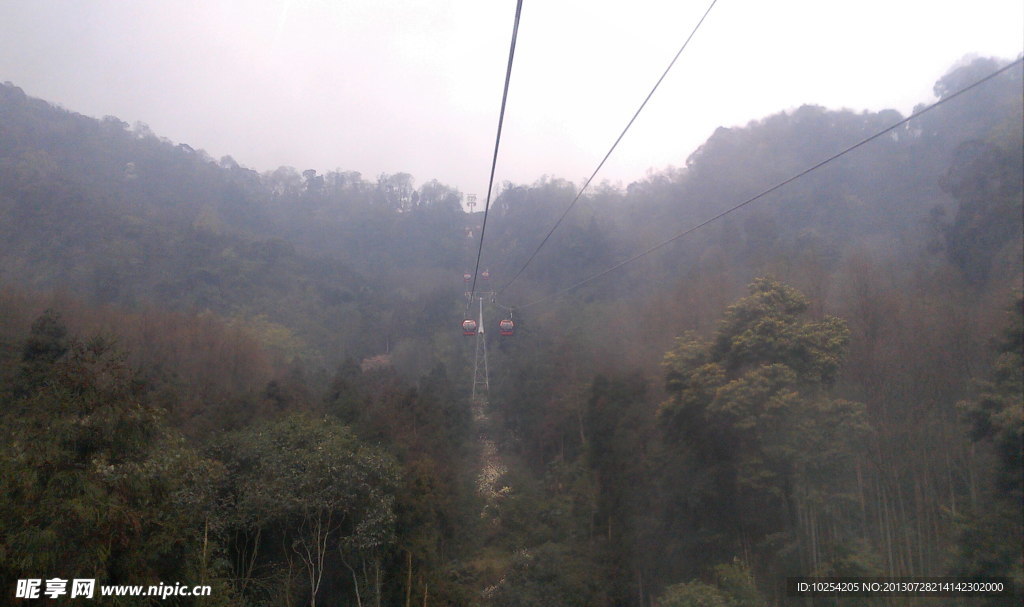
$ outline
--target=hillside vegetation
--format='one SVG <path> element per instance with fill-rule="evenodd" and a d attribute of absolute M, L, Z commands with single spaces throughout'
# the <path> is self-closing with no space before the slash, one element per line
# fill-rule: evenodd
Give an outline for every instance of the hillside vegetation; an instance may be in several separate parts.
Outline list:
<path fill-rule="evenodd" d="M 180 605 L 746 606 L 832 603 L 785 596 L 785 579 L 794 576 L 1000 576 L 1022 590 L 1022 182 L 1022 70 L 1019 66 L 748 206 L 603 276 L 577 284 L 759 193 L 903 118 L 897 111 L 863 112 L 805 106 L 718 131 L 679 165 L 618 189 L 605 183 L 585 195 L 521 275 L 510 284 L 576 193 L 576 184 L 548 175 L 531 184 L 503 184 L 490 210 L 482 260 L 500 294 L 485 310 L 492 325 L 512 307 L 517 334 L 509 339 L 486 327 L 491 369 L 487 415 L 474 419 L 470 399 L 475 345 L 458 330 L 466 307 L 462 274 L 474 267 L 482 213 L 463 213 L 460 192 L 435 180 L 284 167 L 262 174 L 108 116 L 99 120 L 49 105 L 9 83 L 0 86 L 0 579 L 7 593 L 21 578 L 60 576 L 114 584 L 209 583 L 212 597 L 168 599 Z M 979 58 L 953 69 L 934 86 L 940 100 L 1006 63 Z M 488 492 L 479 476 L 494 447 L 504 463 Z M 945 604 L 1017 605 L 1020 597 L 992 596 Z"/>

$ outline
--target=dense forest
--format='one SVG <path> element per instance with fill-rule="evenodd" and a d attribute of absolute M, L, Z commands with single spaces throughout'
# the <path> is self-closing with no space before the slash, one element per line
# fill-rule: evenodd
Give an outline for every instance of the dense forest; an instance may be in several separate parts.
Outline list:
<path fill-rule="evenodd" d="M 942 605 L 1018 605 L 1023 584 L 1022 467 L 1024 80 L 1019 62 L 1011 70 L 757 201 L 611 273 L 580 282 L 741 202 L 904 118 L 899 113 L 801 107 L 718 131 L 679 165 L 618 189 L 606 183 L 587 192 L 533 260 L 529 257 L 578 191 L 576 184 L 548 175 L 531 184 L 504 183 L 489 212 L 483 259 L 498 297 L 482 304 L 493 325 L 512 307 L 517 334 L 465 338 L 459 328 L 467 307 L 462 273 L 473 270 L 483 213 L 464 213 L 461 191 L 403 173 L 367 178 L 355 172 L 279 169 L 263 174 L 109 116 L 96 120 L 31 97 L 9 82 L 0 87 L 0 587 L 12 602 L 16 580 L 41 577 L 94 578 L 98 584 L 204 584 L 212 596 L 161 601 L 181 605 L 426 605 L 635 607 L 833 605 L 836 598 L 788 597 L 787 576 L 944 576 L 1005 578 L 1018 596 L 946 597 Z M 940 100 L 1008 63 L 977 59 L 951 69 L 934 87 Z M 489 350 L 489 390 L 472 400 L 476 340 Z M 846 599 L 841 604 L 910 605 L 936 599 Z M 136 605 L 135 599 L 96 597 L 96 605 Z"/>

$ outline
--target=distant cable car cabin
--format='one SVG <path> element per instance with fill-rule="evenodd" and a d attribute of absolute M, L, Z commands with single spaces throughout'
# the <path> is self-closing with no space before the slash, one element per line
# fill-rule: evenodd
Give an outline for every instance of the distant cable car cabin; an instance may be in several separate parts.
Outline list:
<path fill-rule="evenodd" d="M 463 278 L 465 283 L 470 283 L 472 280 L 472 275 L 469 273 L 464 273 Z"/>
<path fill-rule="evenodd" d="M 462 324 L 463 334 L 466 336 L 474 336 L 477 331 L 477 321 L 470 319 L 465 319 Z"/>
<path fill-rule="evenodd" d="M 485 281 L 489 280 L 490 276 L 490 274 L 488 270 L 484 270 L 481 275 L 481 278 Z"/>
<path fill-rule="evenodd" d="M 514 322 L 510 319 L 504 319 L 499 322 L 499 334 L 502 336 L 514 336 Z"/>

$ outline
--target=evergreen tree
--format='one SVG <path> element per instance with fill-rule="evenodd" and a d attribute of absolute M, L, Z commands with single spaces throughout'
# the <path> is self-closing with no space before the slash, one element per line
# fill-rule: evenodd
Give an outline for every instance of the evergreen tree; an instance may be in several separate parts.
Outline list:
<path fill-rule="evenodd" d="M 68 350 L 67 331 L 58 312 L 52 309 L 48 309 L 32 323 L 29 336 L 22 346 L 20 372 L 15 384 L 15 393 L 23 396 L 39 386 L 49 376 L 53 366 Z"/>
<path fill-rule="evenodd" d="M 761 558 L 756 564 L 807 572 L 823 567 L 844 538 L 834 536 L 849 507 L 849 478 L 859 438 L 867 431 L 862 405 L 829 397 L 829 388 L 839 370 L 849 331 L 840 318 L 806 319 L 809 301 L 798 291 L 770 279 L 759 279 L 750 285 L 750 295 L 728 308 L 713 340 L 706 342 L 693 335 L 683 336 L 665 358 L 667 401 L 661 405 L 660 416 L 671 451 L 677 453 L 663 472 L 667 484 L 674 475 L 680 489 L 668 490 L 671 507 L 665 516 L 678 518 L 676 532 L 689 535 L 690 552 L 719 562 L 752 552 Z M 781 557 L 796 548 L 799 559 L 788 563 Z"/>
<path fill-rule="evenodd" d="M 977 396 L 958 404 L 969 423 L 971 439 L 983 449 L 990 450 L 993 462 L 988 486 L 981 501 L 970 511 L 960 517 L 960 553 L 955 573 L 965 576 L 1003 576 L 1010 579 L 1018 595 L 1024 587 L 1024 566 L 1022 562 L 1022 507 L 1024 496 L 1022 491 L 1024 419 L 1021 412 L 1021 404 L 1024 400 L 1024 381 L 1022 377 L 1024 342 L 1024 299 L 1018 298 L 1011 316 L 1011 321 L 997 347 L 997 357 L 989 380 L 978 383 Z M 1020 596 L 987 600 L 987 605 L 1017 604 Z"/>

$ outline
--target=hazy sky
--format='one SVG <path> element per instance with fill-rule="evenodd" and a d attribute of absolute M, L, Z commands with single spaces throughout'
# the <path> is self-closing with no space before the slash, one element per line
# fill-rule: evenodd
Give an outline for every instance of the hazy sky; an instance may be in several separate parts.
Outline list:
<path fill-rule="evenodd" d="M 355 170 L 372 179 L 382 172 L 412 172 L 417 185 L 434 178 L 484 199 L 515 3 L 509 0 L 0 0 L 0 81 L 11 81 L 29 94 L 96 118 L 108 115 L 148 124 L 157 134 L 264 172 L 286 164 L 302 170 Z M 854 110 L 894 108 L 906 113 L 917 103 L 931 101 L 934 81 L 967 55 L 1015 57 L 1024 50 L 1024 3 L 1019 0 L 832 0 L 721 0 L 598 178 L 625 185 L 653 169 L 680 165 L 717 127 L 737 125 L 807 103 Z M 594 168 L 707 7 L 710 0 L 525 0 L 496 180 L 529 183 L 546 174 L 581 182 Z"/>

